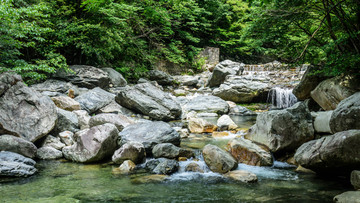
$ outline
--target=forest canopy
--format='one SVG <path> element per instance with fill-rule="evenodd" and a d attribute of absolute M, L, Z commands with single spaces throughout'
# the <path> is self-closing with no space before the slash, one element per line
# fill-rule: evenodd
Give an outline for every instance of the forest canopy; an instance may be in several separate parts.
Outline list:
<path fill-rule="evenodd" d="M 113 67 L 128 78 L 137 78 L 142 73 L 153 68 L 158 61 L 167 61 L 198 70 L 200 65 L 197 61 L 197 54 L 206 46 L 220 47 L 221 57 L 247 63 L 260 63 L 275 60 L 290 64 L 308 63 L 322 67 L 320 72 L 329 75 L 338 75 L 344 73 L 359 73 L 360 55 L 360 2 L 356 0 L 269 0 L 265 1 L 255 0 L 135 0 L 0 0 L 0 63 L 1 71 L 12 70 L 22 75 L 25 80 L 32 82 L 44 79 L 59 68 L 67 69 L 68 65 L 78 64 L 91 65 L 98 67 Z"/>

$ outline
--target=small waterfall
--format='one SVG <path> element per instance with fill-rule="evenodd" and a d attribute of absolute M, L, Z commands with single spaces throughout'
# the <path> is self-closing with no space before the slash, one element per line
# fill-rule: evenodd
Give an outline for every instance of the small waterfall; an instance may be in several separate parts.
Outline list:
<path fill-rule="evenodd" d="M 268 95 L 267 102 L 272 104 L 274 107 L 279 108 L 285 108 L 290 107 L 296 103 L 297 101 L 297 100 L 296 96 L 292 93 L 292 89 L 286 88 L 288 89 L 284 89 L 279 87 L 275 87 L 270 90 Z"/>

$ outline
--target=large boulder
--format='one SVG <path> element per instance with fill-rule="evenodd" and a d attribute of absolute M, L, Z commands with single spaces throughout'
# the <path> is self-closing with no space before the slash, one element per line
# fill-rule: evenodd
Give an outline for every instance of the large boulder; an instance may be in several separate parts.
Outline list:
<path fill-rule="evenodd" d="M 294 88 L 292 92 L 296 96 L 298 100 L 305 100 L 311 98 L 311 97 L 310 93 L 317 87 L 319 83 L 328 78 L 326 77 L 321 74 L 315 74 L 315 72 L 317 69 L 317 68 L 313 66 L 309 66 L 301 79 L 300 83 Z"/>
<path fill-rule="evenodd" d="M 8 176 L 23 177 L 29 176 L 34 174 L 37 170 L 35 167 L 36 162 L 33 160 L 29 158 L 27 158 L 19 154 L 11 152 L 5 151 L 0 151 L 0 177 L 3 176 Z"/>
<path fill-rule="evenodd" d="M 70 131 L 75 133 L 76 132 L 79 130 L 79 124 L 77 115 L 75 113 L 58 108 L 57 107 L 57 111 L 58 119 L 54 128 L 53 133 L 56 134 L 57 134 L 64 131 Z"/>
<path fill-rule="evenodd" d="M 317 172 L 326 173 L 338 173 L 349 174 L 352 170 L 359 169 L 360 165 L 360 152 L 359 148 L 360 142 L 360 130 L 349 130 L 347 131 L 339 132 L 333 135 L 320 138 L 320 139 L 310 141 L 302 145 L 298 148 L 296 152 L 295 157 L 296 162 L 304 167 L 312 170 Z"/>
<path fill-rule="evenodd" d="M 115 125 L 107 123 L 107 124 L 96 126 L 89 129 L 82 130 L 76 133 L 74 137 L 76 141 L 74 145 L 68 147 L 64 147 L 62 151 L 65 158 L 72 161 L 85 163 L 101 161 L 102 160 L 111 157 L 115 150 L 116 150 L 117 144 L 118 131 Z"/>
<path fill-rule="evenodd" d="M 0 150 L 4 151 L 8 151 L 12 152 L 17 153 L 30 158 L 34 158 L 36 154 L 37 148 L 33 143 L 28 141 L 21 138 L 10 135 L 0 135 Z"/>
<path fill-rule="evenodd" d="M 107 73 L 104 71 L 98 68 L 90 66 L 82 65 L 73 65 L 68 67 L 74 72 L 67 72 L 63 69 L 59 69 L 56 74 L 53 75 L 54 78 L 58 78 L 62 80 L 68 81 L 80 87 L 90 88 L 91 89 L 97 87 L 104 88 L 102 89 L 107 89 L 109 86 L 110 79 Z"/>
<path fill-rule="evenodd" d="M 171 143 L 175 145 L 180 145 L 180 135 L 168 124 L 164 122 L 158 121 L 156 122 L 149 122 L 139 123 L 128 126 L 119 134 L 120 138 L 120 146 L 128 142 L 133 141 L 139 142 L 143 144 L 146 150 L 147 155 L 152 155 L 152 149 L 156 144 L 163 143 Z"/>
<path fill-rule="evenodd" d="M 228 101 L 232 101 L 238 103 L 264 102 L 266 101 L 267 97 L 270 87 L 268 84 L 261 81 L 251 80 L 246 79 L 241 76 L 231 76 L 233 77 L 228 77 L 224 83 L 220 85 L 220 87 L 213 90 L 212 94 L 221 98 Z"/>
<path fill-rule="evenodd" d="M 338 77 L 331 78 L 323 81 L 312 91 L 311 92 L 311 97 L 325 110 L 334 110 L 340 102 L 341 101 L 355 93 L 355 92 L 360 90 L 359 84 L 358 81 L 359 79 L 349 76 L 345 77 L 338 76 Z"/>
<path fill-rule="evenodd" d="M 236 71 L 234 69 L 225 67 L 223 65 L 219 64 L 214 68 L 214 69 L 212 74 L 207 82 L 206 86 L 213 87 L 217 87 L 224 82 L 227 75 L 235 75 L 236 73 Z"/>
<path fill-rule="evenodd" d="M 162 85 L 171 85 L 174 79 L 168 74 L 162 71 L 158 70 L 151 70 L 147 72 L 147 76 L 150 80 L 155 81 L 159 84 Z"/>
<path fill-rule="evenodd" d="M 75 100 L 79 102 L 82 110 L 86 110 L 89 114 L 93 113 L 98 110 L 110 103 L 114 100 L 115 96 L 115 95 L 108 92 L 98 87 L 95 88 L 75 98 Z"/>
<path fill-rule="evenodd" d="M 54 102 L 57 107 L 68 111 L 80 110 L 80 103 L 71 98 L 67 96 L 56 96 L 58 97 L 53 97 L 51 98 L 53 102 Z"/>
<path fill-rule="evenodd" d="M 360 92 L 358 92 L 353 95 L 345 99 L 340 102 L 335 110 L 334 110 L 330 120 L 330 126 L 332 133 L 349 130 L 352 129 L 360 129 Z"/>
<path fill-rule="evenodd" d="M 304 103 L 298 102 L 293 106 L 289 108 L 281 110 L 275 110 L 263 113 L 257 116 L 256 124 L 252 127 L 246 137 L 247 138 L 256 142 L 263 144 L 269 148 L 271 152 L 293 151 L 302 144 L 312 139 L 314 135 L 314 131 L 311 114 Z"/>
<path fill-rule="evenodd" d="M 204 160 L 205 162 L 211 171 L 221 173 L 226 173 L 230 171 L 231 170 L 236 169 L 238 165 L 236 161 L 229 153 L 222 149 L 214 145 L 208 144 L 202 149 Z"/>
<path fill-rule="evenodd" d="M 229 146 L 229 150 L 232 155 L 239 163 L 243 163 L 248 165 L 259 166 L 272 166 L 273 164 L 273 159 L 271 153 L 253 142 L 249 140 L 242 138 L 236 138 L 232 140 L 230 140 L 228 146 Z"/>
<path fill-rule="evenodd" d="M 112 157 L 112 161 L 117 164 L 122 164 L 124 161 L 129 160 L 130 160 L 136 164 L 140 164 L 141 163 L 145 160 L 146 156 L 145 148 L 144 148 L 143 144 L 142 144 L 138 142 L 128 142 L 120 147 L 119 149 L 115 151 Z"/>
<path fill-rule="evenodd" d="M 37 91 L 45 95 L 52 96 L 50 97 L 60 96 L 64 96 L 65 94 L 69 94 L 69 90 L 73 90 L 74 92 L 74 96 L 78 96 L 79 92 L 78 87 L 69 82 L 58 80 L 53 79 L 49 79 L 45 81 L 45 82 L 32 85 L 31 87 L 35 89 Z"/>
<path fill-rule="evenodd" d="M 99 114 L 92 117 L 90 119 L 89 123 L 90 127 L 91 127 L 104 124 L 107 123 L 111 123 L 115 125 L 118 129 L 120 131 L 121 131 L 126 127 L 132 124 L 134 124 L 134 122 L 127 117 L 123 115 L 119 114 L 105 113 L 101 114 Z"/>
<path fill-rule="evenodd" d="M 108 76 L 110 79 L 110 81 L 114 87 L 123 87 L 127 85 L 127 82 L 123 76 L 118 72 L 112 68 L 102 68 L 101 70 L 105 71 L 108 75 Z"/>
<path fill-rule="evenodd" d="M 348 191 L 334 197 L 333 201 L 336 203 L 360 203 L 360 191 Z"/>
<path fill-rule="evenodd" d="M 167 121 L 170 120 L 174 120 L 180 117 L 182 112 L 180 105 L 167 93 L 164 92 L 150 83 L 142 83 L 136 85 L 132 87 L 128 86 L 118 93 L 116 100 L 119 104 L 125 107 L 147 115 L 156 120 L 163 120 Z"/>
<path fill-rule="evenodd" d="M 8 73 L 4 73 L 0 75 L 0 128 L 0 134 L 9 134 L 21 137 L 29 141 L 34 142 L 46 135 L 54 128 L 56 120 L 57 120 L 56 107 L 49 97 L 43 95 L 24 84 L 17 75 L 12 75 Z"/>
<path fill-rule="evenodd" d="M 183 106 L 184 110 L 184 111 L 189 112 L 194 111 L 200 113 L 216 113 L 220 115 L 225 114 L 229 112 L 229 106 L 227 102 L 220 98 L 215 96 L 198 96 L 193 98 Z"/>
<path fill-rule="evenodd" d="M 156 145 L 155 145 L 152 150 L 152 153 L 155 158 L 160 158 L 160 157 L 172 159 L 180 157 L 183 157 L 190 158 L 194 156 L 194 153 L 190 150 L 183 149 L 174 145 L 170 143 L 161 143 Z"/>

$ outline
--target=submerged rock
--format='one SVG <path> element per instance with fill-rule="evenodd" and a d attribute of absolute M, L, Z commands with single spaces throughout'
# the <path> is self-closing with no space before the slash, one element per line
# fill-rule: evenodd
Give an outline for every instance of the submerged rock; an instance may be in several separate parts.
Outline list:
<path fill-rule="evenodd" d="M 235 171 L 231 171 L 225 174 L 224 176 L 233 180 L 242 182 L 247 183 L 253 183 L 258 181 L 256 180 L 258 180 L 256 175 L 250 172 L 243 170 L 233 170 Z"/>
<path fill-rule="evenodd" d="M 115 96 L 115 95 L 108 92 L 98 87 L 95 88 L 75 98 L 75 100 L 79 102 L 82 110 L 85 110 L 90 114 L 95 112 L 101 108 L 107 105 L 112 101 L 114 100 Z"/>
<path fill-rule="evenodd" d="M 202 153 L 203 151 L 204 160 L 207 165 L 211 171 L 221 173 L 226 173 L 236 168 L 238 164 L 237 163 L 235 159 L 227 152 L 214 145 L 209 144 L 204 147 Z"/>
<path fill-rule="evenodd" d="M 113 173 L 128 174 L 134 171 L 136 167 L 135 163 L 130 160 L 127 160 L 123 162 L 120 166 L 120 167 L 113 170 Z"/>
<path fill-rule="evenodd" d="M 115 151 L 112 157 L 112 161 L 117 164 L 121 164 L 122 163 L 126 160 L 130 160 L 136 164 L 139 164 L 145 161 L 146 155 L 145 149 L 143 145 L 144 144 L 142 144 L 138 142 L 128 142 L 120 147 L 119 149 Z"/>
<path fill-rule="evenodd" d="M 5 151 L 0 151 L 0 176 L 11 176 L 20 177 L 33 175 L 37 170 L 35 167 L 36 162 L 33 160 L 29 158 L 27 158 L 19 154 L 11 152 Z"/>
<path fill-rule="evenodd" d="M 0 151 L 7 151 L 17 153 L 24 156 L 31 158 L 34 158 L 36 154 L 37 148 L 32 142 L 25 140 L 21 138 L 10 135 L 0 135 Z"/>

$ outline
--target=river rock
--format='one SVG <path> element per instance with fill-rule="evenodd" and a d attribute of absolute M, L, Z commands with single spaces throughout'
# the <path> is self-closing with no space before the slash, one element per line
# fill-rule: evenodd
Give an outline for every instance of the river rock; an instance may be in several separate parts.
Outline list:
<path fill-rule="evenodd" d="M 214 145 L 208 144 L 203 148 L 202 153 L 203 151 L 204 160 L 207 165 L 211 171 L 221 173 L 226 173 L 238 167 L 236 166 L 238 165 L 236 161 L 229 153 Z"/>
<path fill-rule="evenodd" d="M 75 72 L 76 73 L 67 72 L 63 69 L 59 69 L 53 76 L 55 78 L 71 82 L 71 83 L 76 85 L 80 87 L 90 88 L 91 89 L 97 87 L 99 87 L 105 89 L 109 87 L 110 79 L 108 75 L 105 71 L 102 70 L 92 66 L 80 65 L 73 65 L 68 68 Z"/>
<path fill-rule="evenodd" d="M 298 148 L 296 152 L 295 157 L 296 162 L 304 167 L 312 170 L 316 172 L 327 173 L 338 173 L 349 174 L 352 170 L 359 169 L 360 165 L 360 150 L 357 149 L 360 143 L 360 130 L 349 130 L 347 131 L 339 132 L 333 135 L 320 138 L 320 139 L 310 141 L 302 145 Z"/>
<path fill-rule="evenodd" d="M 145 167 L 152 173 L 156 174 L 160 174 L 167 175 L 171 174 L 177 171 L 179 167 L 179 163 L 177 161 L 170 159 L 162 158 L 158 158 L 160 159 L 154 159 L 147 162 Z"/>
<path fill-rule="evenodd" d="M 238 128 L 238 127 L 231 118 L 227 115 L 224 115 L 220 117 L 217 121 L 217 125 L 220 130 L 220 131 L 229 130 L 234 130 Z"/>
<path fill-rule="evenodd" d="M 53 129 L 54 134 L 57 134 L 63 131 L 70 131 L 75 133 L 76 132 L 79 130 L 79 126 L 78 119 L 77 115 L 75 113 L 58 108 L 57 107 L 57 111 L 58 119 L 55 126 L 54 131 Z"/>
<path fill-rule="evenodd" d="M 259 166 L 272 166 L 273 164 L 273 160 L 272 156 L 270 152 L 265 150 L 258 145 L 251 141 L 243 138 L 236 138 L 232 140 L 230 140 L 228 146 L 229 146 L 229 150 L 232 155 L 239 163 L 243 163 L 248 165 Z"/>
<path fill-rule="evenodd" d="M 309 140 L 313 139 L 314 135 L 314 131 L 313 127 L 311 114 L 304 103 L 299 102 L 294 105 L 286 109 L 280 110 L 275 110 L 263 113 L 258 115 L 256 120 L 256 124 L 251 128 L 246 136 L 246 138 L 266 146 L 270 149 L 271 152 L 292 151 L 296 150 L 301 144 Z"/>
<path fill-rule="evenodd" d="M 217 87 L 224 82 L 227 75 L 235 75 L 236 73 L 236 71 L 231 68 L 224 67 L 223 65 L 219 64 L 214 68 L 214 69 L 212 74 L 208 80 L 206 86 L 211 87 Z"/>
<path fill-rule="evenodd" d="M 63 157 L 63 153 L 61 151 L 49 146 L 45 146 L 40 148 L 37 150 L 36 156 L 38 159 L 47 160 L 55 159 L 59 159 Z"/>
<path fill-rule="evenodd" d="M 152 150 L 152 153 L 155 158 L 160 158 L 160 157 L 172 159 L 180 157 L 183 157 L 190 158 L 194 156 L 194 153 L 190 150 L 183 149 L 174 145 L 170 143 L 161 143 L 156 145 L 155 145 Z"/>
<path fill-rule="evenodd" d="M 162 120 L 166 121 L 170 120 L 174 120 L 180 117 L 182 112 L 180 105 L 167 93 L 164 92 L 150 83 L 142 83 L 136 85 L 132 87 L 128 86 L 125 88 L 117 95 L 116 100 L 119 104 L 125 107 L 135 111 L 140 112 L 156 120 Z"/>
<path fill-rule="evenodd" d="M 56 120 L 57 120 L 56 107 L 49 97 L 41 94 L 33 89 L 26 86 L 23 82 L 19 81 L 19 76 L 4 73 L 0 75 L 0 92 L 3 92 L 0 96 L 0 134 L 9 134 L 24 138 L 26 140 L 34 142 L 46 135 L 54 128 Z M 7 85 L 3 83 L 8 82 Z"/>
<path fill-rule="evenodd" d="M 78 110 L 71 112 L 73 113 L 77 116 L 78 120 L 78 124 L 81 130 L 89 128 L 91 126 L 89 125 L 90 119 L 91 117 L 89 115 L 87 111 L 83 110 Z"/>
<path fill-rule="evenodd" d="M 160 121 L 155 122 L 150 122 L 138 123 L 128 126 L 119 134 L 120 140 L 119 146 L 121 146 L 126 143 L 132 141 L 136 141 L 141 143 L 144 145 L 147 155 L 152 155 L 152 149 L 156 144 L 163 143 L 171 143 L 175 145 L 180 145 L 180 135 L 167 123 Z"/>
<path fill-rule="evenodd" d="M 53 97 L 51 98 L 52 100 L 58 108 L 69 111 L 80 110 L 80 103 L 71 98 L 67 96 L 56 96 L 58 97 Z"/>
<path fill-rule="evenodd" d="M 336 108 L 331 116 L 330 123 L 331 132 L 334 133 L 351 129 L 360 129 L 360 92 L 358 92 L 353 95 L 341 101 Z"/>
<path fill-rule="evenodd" d="M 188 127 L 191 133 L 210 133 L 214 132 L 217 128 L 217 126 L 201 118 L 190 118 L 188 125 Z"/>
<path fill-rule="evenodd" d="M 348 191 L 334 197 L 333 201 L 336 203 L 360 203 L 360 191 Z"/>
<path fill-rule="evenodd" d="M 183 106 L 184 110 L 188 112 L 194 111 L 200 113 L 216 113 L 220 115 L 225 114 L 229 112 L 229 106 L 227 102 L 220 98 L 215 96 L 198 96 L 193 98 Z"/>
<path fill-rule="evenodd" d="M 191 162 L 193 163 L 189 163 L 185 168 L 185 171 L 188 172 L 195 172 L 204 173 L 204 170 L 201 169 L 200 165 L 194 162 Z"/>
<path fill-rule="evenodd" d="M 256 175 L 250 172 L 243 170 L 236 170 L 232 171 L 230 171 L 224 175 L 226 176 L 225 177 L 229 178 L 233 180 L 242 182 L 247 183 L 253 183 L 258 181 L 256 180 L 258 180 Z"/>
<path fill-rule="evenodd" d="M 128 174 L 134 171 L 136 167 L 136 164 L 130 160 L 127 160 L 123 162 L 118 169 L 117 172 L 121 174 Z"/>
<path fill-rule="evenodd" d="M 141 163 L 145 160 L 146 156 L 144 145 L 138 142 L 128 142 L 120 147 L 119 149 L 115 151 L 112 157 L 112 161 L 117 164 L 121 164 L 122 163 L 126 160 L 130 160 L 136 164 L 140 164 Z"/>
<path fill-rule="evenodd" d="M 301 79 L 300 83 L 293 89 L 292 93 L 296 96 L 298 100 L 305 100 L 311 98 L 311 97 L 310 93 L 317 87 L 319 83 L 328 78 L 326 77 L 321 74 L 314 74 L 315 71 L 319 69 L 313 66 L 309 66 L 304 74 Z"/>
<path fill-rule="evenodd" d="M 82 130 L 76 133 L 74 137 L 76 141 L 74 145 L 62 148 L 63 153 L 65 158 L 77 162 L 81 162 L 85 163 L 94 162 L 100 161 L 109 157 L 113 154 L 116 149 L 117 145 L 116 141 L 119 133 L 115 125 L 108 123 L 102 125 L 96 126 L 89 129 Z"/>
<path fill-rule="evenodd" d="M 250 80 L 246 79 L 241 76 L 232 76 L 227 78 L 223 85 L 221 83 L 220 87 L 213 90 L 212 94 L 221 98 L 228 101 L 232 101 L 238 103 L 264 102 L 267 98 L 268 93 L 270 89 L 268 84 L 260 81 Z"/>
<path fill-rule="evenodd" d="M 330 126 L 330 119 L 333 112 L 334 111 L 327 111 L 323 112 L 311 112 L 311 114 L 314 118 L 315 115 L 314 124 L 314 128 L 315 132 L 320 133 L 331 133 Z"/>
<path fill-rule="evenodd" d="M 75 100 L 79 102 L 82 110 L 86 110 L 89 114 L 93 113 L 103 107 L 110 103 L 110 102 L 114 100 L 115 96 L 115 95 L 108 92 L 98 87 L 95 88 L 75 98 Z"/>
<path fill-rule="evenodd" d="M 162 85 L 171 85 L 174 79 L 168 74 L 162 71 L 158 70 L 151 70 L 147 72 L 147 75 L 150 80 L 155 81 L 159 84 Z"/>
<path fill-rule="evenodd" d="M 114 87 L 123 87 L 127 85 L 127 82 L 123 76 L 118 72 L 112 68 L 102 68 L 101 70 L 107 73 L 109 78 L 110 78 L 110 81 Z"/>
<path fill-rule="evenodd" d="M 99 114 L 90 118 L 89 124 L 90 126 L 91 127 L 104 124 L 107 123 L 111 123 L 115 125 L 118 129 L 120 131 L 121 131 L 126 127 L 132 124 L 134 124 L 134 122 L 127 117 L 123 115 L 119 114 L 105 113 L 101 114 Z"/>
<path fill-rule="evenodd" d="M 70 146 L 74 144 L 74 133 L 70 131 L 64 131 L 60 133 L 58 134 L 60 135 L 58 135 L 60 139 L 66 146 Z"/>
<path fill-rule="evenodd" d="M 311 93 L 311 97 L 325 110 L 334 110 L 340 102 L 341 101 L 355 93 L 357 91 L 359 91 L 358 83 L 354 82 L 357 80 L 350 77 L 343 77 L 339 76 L 337 77 L 332 78 L 322 81 Z"/>
<path fill-rule="evenodd" d="M 359 170 L 355 170 L 351 172 L 351 176 L 350 181 L 351 179 L 351 184 L 353 185 L 355 189 L 359 190 L 360 188 L 360 172 Z"/>
<path fill-rule="evenodd" d="M 37 91 L 45 95 L 53 97 L 58 96 L 62 96 L 67 95 L 69 94 L 69 90 L 73 90 L 74 92 L 74 96 L 78 96 L 79 92 L 78 88 L 77 86 L 72 84 L 72 83 L 59 80 L 51 79 L 49 79 L 45 81 L 45 82 L 32 85 L 31 87 L 35 89 Z"/>
<path fill-rule="evenodd" d="M 24 156 L 31 158 L 34 158 L 36 154 L 37 148 L 33 143 L 21 138 L 10 135 L 0 135 L 0 151 L 7 151 L 17 153 Z"/>
<path fill-rule="evenodd" d="M 19 154 L 11 152 L 5 151 L 0 151 L 0 176 L 11 176 L 20 177 L 33 175 L 37 170 L 35 167 L 36 162 L 33 160 L 29 158 L 27 158 Z"/>
<path fill-rule="evenodd" d="M 43 147 L 51 147 L 58 150 L 62 150 L 62 148 L 66 146 L 65 144 L 61 142 L 60 137 L 55 137 L 51 135 L 48 135 L 45 139 L 42 144 Z"/>

